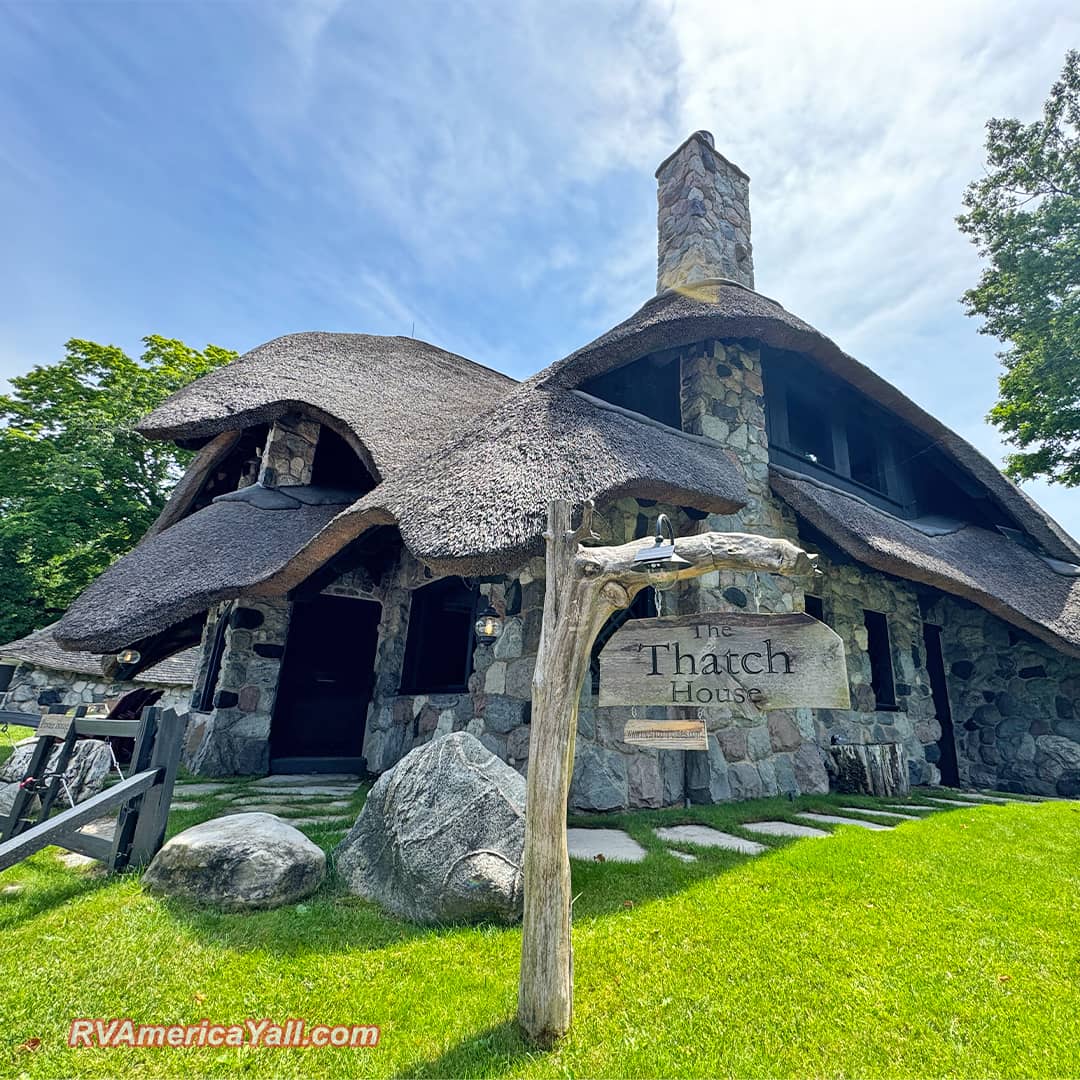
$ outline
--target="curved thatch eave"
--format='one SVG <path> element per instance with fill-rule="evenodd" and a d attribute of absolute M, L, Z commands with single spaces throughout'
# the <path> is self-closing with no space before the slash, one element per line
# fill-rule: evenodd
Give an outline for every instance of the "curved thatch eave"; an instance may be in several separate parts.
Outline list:
<path fill-rule="evenodd" d="M 1042 557 L 1001 534 L 971 525 L 933 536 L 865 502 L 857 496 L 785 470 L 773 469 L 770 474 L 772 488 L 796 513 L 854 559 L 878 571 L 931 586 L 970 601 L 1066 653 L 1080 657 L 1080 577 L 1057 572 Z"/>
<path fill-rule="evenodd" d="M 0 646 L 0 662 L 11 661 L 28 664 L 36 668 L 72 675 L 87 675 L 99 681 L 110 677 L 104 670 L 102 654 L 62 649 L 53 635 L 56 623 L 14 641 Z M 134 681 L 165 686 L 190 687 L 194 680 L 198 657 L 198 649 L 192 648 L 176 654 L 151 666 L 134 677 Z"/>
<path fill-rule="evenodd" d="M 729 280 L 712 280 L 664 292 L 645 303 L 633 316 L 582 348 L 534 376 L 528 383 L 540 386 L 571 388 L 648 354 L 708 339 L 754 339 L 771 347 L 803 354 L 911 425 L 939 445 L 952 460 L 987 489 L 993 498 L 1052 556 L 1066 560 L 1080 557 L 1080 546 L 1058 524 L 1000 472 L 983 454 L 873 371 L 840 349 L 834 342 L 772 300 Z"/>
<path fill-rule="evenodd" d="M 288 413 L 301 412 L 334 428 L 353 445 L 376 480 L 389 478 L 494 405 L 514 387 L 517 381 L 465 358 L 412 338 L 310 332 L 287 335 L 270 341 L 177 392 L 142 421 L 137 429 L 149 438 L 184 440 L 211 438 L 223 432 L 270 422 Z"/>
<path fill-rule="evenodd" d="M 137 641 L 149 638 L 205 610 L 213 603 L 257 591 L 260 585 L 287 564 L 300 549 L 342 510 L 343 503 L 299 504 L 290 508 L 262 509 L 250 502 L 225 500 L 216 502 L 144 541 L 108 569 L 83 592 L 53 629 L 54 637 L 63 648 L 111 654 Z"/>
<path fill-rule="evenodd" d="M 554 497 L 580 504 L 589 498 L 599 502 L 627 494 L 728 515 L 746 503 L 745 482 L 730 451 L 712 440 L 683 433 L 604 405 L 572 391 L 549 391 L 523 385 L 491 413 L 397 481 L 385 482 L 329 523 L 264 588 L 281 594 L 294 587 L 368 527 L 396 523 L 407 550 L 438 573 L 472 575 L 507 572 L 542 551 L 547 505 Z"/>

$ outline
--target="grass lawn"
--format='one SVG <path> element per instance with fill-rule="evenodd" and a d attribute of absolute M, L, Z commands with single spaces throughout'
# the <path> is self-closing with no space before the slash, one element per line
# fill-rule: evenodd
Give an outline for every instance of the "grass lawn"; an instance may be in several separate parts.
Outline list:
<path fill-rule="evenodd" d="M 1080 804 L 1065 802 L 947 809 L 884 833 L 843 826 L 831 838 L 771 842 L 771 851 L 755 858 L 697 848 L 698 862 L 679 862 L 651 833 L 650 826 L 694 819 L 737 832 L 740 821 L 877 801 L 846 796 L 627 814 L 591 822 L 626 827 L 650 852 L 641 865 L 574 863 L 576 1015 L 571 1037 L 549 1054 L 532 1051 L 517 1038 L 514 1021 L 520 930 L 492 927 L 421 929 L 400 923 L 326 885 L 319 895 L 288 909 L 246 916 L 209 914 L 146 896 L 134 874 L 112 879 L 62 867 L 50 850 L 0 875 L 0 1075 L 67 1075 L 434 1076 L 1074 1077 L 1080 1074 Z M 127 1017 L 143 1022 L 240 1022 L 249 1017 L 382 1025 L 378 1049 L 68 1049 L 64 1043 L 71 1017 Z M 175 817 L 174 829 L 215 812 L 210 801 Z M 309 833 L 329 848 L 342 832 L 325 828 Z"/>

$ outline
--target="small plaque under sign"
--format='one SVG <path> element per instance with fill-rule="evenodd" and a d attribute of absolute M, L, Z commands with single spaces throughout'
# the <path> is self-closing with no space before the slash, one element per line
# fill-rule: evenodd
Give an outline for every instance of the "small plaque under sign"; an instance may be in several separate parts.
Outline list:
<path fill-rule="evenodd" d="M 74 719 L 60 714 L 45 714 L 41 719 L 38 725 L 37 732 L 38 736 L 50 736 L 63 739 L 67 737 Z"/>
<path fill-rule="evenodd" d="M 623 742 L 633 745 L 665 749 L 688 750 L 708 750 L 708 738 L 705 721 L 692 719 L 680 720 L 665 719 L 663 720 L 631 720 L 626 723 L 623 735 Z"/>

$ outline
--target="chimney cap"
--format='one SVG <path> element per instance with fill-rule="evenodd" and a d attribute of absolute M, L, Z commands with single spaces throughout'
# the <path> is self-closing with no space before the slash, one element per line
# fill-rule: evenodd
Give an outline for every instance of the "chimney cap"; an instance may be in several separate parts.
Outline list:
<path fill-rule="evenodd" d="M 717 151 L 712 133 L 703 129 L 694 132 L 689 136 L 669 155 L 658 166 L 654 175 L 658 178 L 660 174 L 664 169 L 692 140 L 696 140 L 709 149 L 714 156 L 736 173 L 748 181 L 750 180 L 749 175 L 736 165 Z"/>

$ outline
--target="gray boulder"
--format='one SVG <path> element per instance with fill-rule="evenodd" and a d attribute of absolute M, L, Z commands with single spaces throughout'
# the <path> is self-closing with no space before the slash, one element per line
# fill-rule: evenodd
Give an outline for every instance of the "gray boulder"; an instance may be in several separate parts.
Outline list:
<path fill-rule="evenodd" d="M 399 917 L 422 923 L 489 920 L 516 922 L 522 915 L 525 780 L 519 773 L 489 752 L 475 737 L 463 731 L 441 737 L 410 752 L 376 782 L 354 826 L 335 851 L 338 872 L 351 892 L 377 903 Z"/>
<path fill-rule="evenodd" d="M 104 741 L 95 739 L 78 739 L 74 745 L 71 757 L 64 773 L 66 788 L 61 784 L 56 805 L 66 806 L 73 805 L 68 801 L 67 790 L 75 802 L 81 802 L 102 790 L 112 765 L 112 759 L 108 746 Z M 31 759 L 38 738 L 31 737 L 17 743 L 12 754 L 0 769 L 0 782 L 17 783 L 22 780 Z M 51 753 L 44 772 L 53 773 L 59 761 L 60 747 L 56 746 Z"/>
<path fill-rule="evenodd" d="M 218 818 L 189 828 L 169 840 L 155 856 L 142 878 L 145 886 L 154 893 L 179 898 L 228 911 L 240 911 L 280 907 L 298 901 L 317 889 L 326 876 L 326 854 L 300 831 L 270 813 L 251 812 Z"/>

